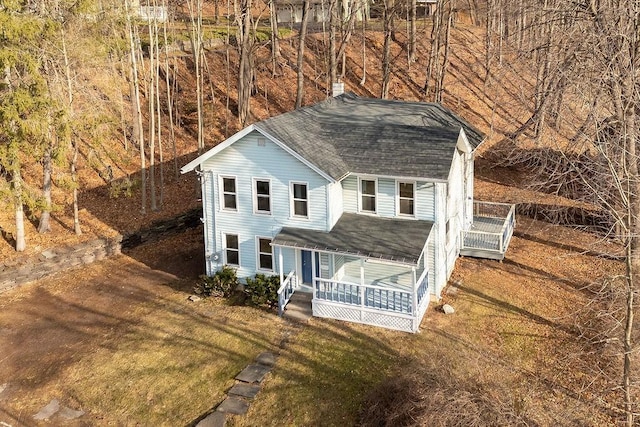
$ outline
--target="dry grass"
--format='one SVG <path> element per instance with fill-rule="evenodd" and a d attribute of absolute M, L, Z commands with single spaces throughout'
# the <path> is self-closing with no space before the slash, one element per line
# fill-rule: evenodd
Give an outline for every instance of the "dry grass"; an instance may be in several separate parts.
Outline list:
<path fill-rule="evenodd" d="M 353 324 L 315 319 L 292 340 L 282 353 L 276 369 L 246 417 L 234 419 L 233 425 L 317 425 L 336 426 L 360 424 L 370 426 L 422 425 L 445 426 L 491 425 L 592 426 L 613 425 L 616 412 L 606 402 L 608 379 L 597 374 L 601 362 L 597 355 L 586 353 L 586 344 L 575 327 L 576 315 L 591 299 L 582 286 L 605 272 L 613 272 L 622 267 L 617 262 L 596 257 L 582 250 L 598 240 L 587 234 L 531 221 L 523 221 L 520 228 L 525 237 L 515 237 L 507 259 L 502 263 L 484 260 L 460 259 L 455 275 L 456 286 L 444 299 L 456 308 L 456 315 L 446 316 L 431 306 L 419 334 L 413 335 Z"/>

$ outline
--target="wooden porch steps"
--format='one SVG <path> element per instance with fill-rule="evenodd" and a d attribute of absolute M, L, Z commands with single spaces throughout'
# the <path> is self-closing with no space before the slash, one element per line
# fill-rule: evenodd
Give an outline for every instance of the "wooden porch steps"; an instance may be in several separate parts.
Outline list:
<path fill-rule="evenodd" d="M 285 309 L 283 316 L 289 319 L 302 322 L 308 321 L 312 316 L 312 306 L 311 302 L 313 297 L 311 293 L 297 291 L 292 295 L 290 300 Z"/>

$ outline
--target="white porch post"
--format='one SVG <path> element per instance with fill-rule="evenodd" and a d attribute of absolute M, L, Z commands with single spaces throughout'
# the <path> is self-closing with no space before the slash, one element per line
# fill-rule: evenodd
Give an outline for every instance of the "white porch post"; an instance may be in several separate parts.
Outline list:
<path fill-rule="evenodd" d="M 414 321 L 414 327 L 413 325 L 414 332 L 418 330 L 419 326 L 418 321 L 418 317 L 417 296 L 417 292 L 418 286 L 417 288 L 416 268 L 412 266 L 412 280 L 413 284 L 412 301 L 412 310 L 414 318 L 413 323 Z"/>
<path fill-rule="evenodd" d="M 315 289 L 316 275 L 317 274 L 316 267 L 316 262 L 317 252 L 313 251 L 312 252 L 312 277 L 312 285 Z"/>
<path fill-rule="evenodd" d="M 278 249 L 279 266 L 280 280 L 280 284 L 284 283 L 284 279 L 283 260 L 283 252 L 282 254 L 283 248 L 281 247 L 277 247 Z"/>
<path fill-rule="evenodd" d="M 365 297 L 366 297 L 364 285 L 365 276 L 364 267 L 364 262 L 365 262 L 364 258 L 361 258 L 360 261 L 360 297 L 361 301 L 360 320 L 362 321 L 365 305 Z"/>

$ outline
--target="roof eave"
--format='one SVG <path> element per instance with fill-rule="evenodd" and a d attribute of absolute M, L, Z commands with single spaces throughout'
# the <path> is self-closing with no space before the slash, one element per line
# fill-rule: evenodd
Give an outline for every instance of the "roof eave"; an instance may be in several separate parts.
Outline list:
<path fill-rule="evenodd" d="M 198 157 L 185 165 L 180 169 L 181 175 L 192 171 L 197 167 L 221 151 L 228 147 L 254 130 L 254 125 L 250 125 L 230 137 Z"/>

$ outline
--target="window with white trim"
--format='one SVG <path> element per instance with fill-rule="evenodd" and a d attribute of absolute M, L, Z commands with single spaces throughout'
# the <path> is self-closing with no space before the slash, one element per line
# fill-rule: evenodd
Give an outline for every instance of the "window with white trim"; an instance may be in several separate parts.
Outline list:
<path fill-rule="evenodd" d="M 361 199 L 360 210 L 363 212 L 376 213 L 376 180 L 372 180 L 360 179 L 360 189 Z"/>
<path fill-rule="evenodd" d="M 268 238 L 257 237 L 258 249 L 258 265 L 259 269 L 273 271 L 273 249 L 271 245 L 272 239 Z"/>
<path fill-rule="evenodd" d="M 414 216 L 415 189 L 415 184 L 411 182 L 398 182 L 398 213 L 401 215 Z"/>
<path fill-rule="evenodd" d="M 271 213 L 271 203 L 270 184 L 270 180 L 265 180 L 255 179 L 254 184 L 255 197 L 254 202 L 255 212 L 262 213 Z"/>
<path fill-rule="evenodd" d="M 308 217 L 308 186 L 306 183 L 302 183 L 292 182 L 290 190 L 291 192 L 291 197 L 292 215 L 298 217 Z"/>
<path fill-rule="evenodd" d="M 239 266 L 239 240 L 238 235 L 232 234 L 225 234 L 225 264 L 235 266 Z"/>
<path fill-rule="evenodd" d="M 237 210 L 237 196 L 236 177 L 222 177 L 222 190 L 223 198 L 222 203 L 223 209 L 230 210 Z"/>

